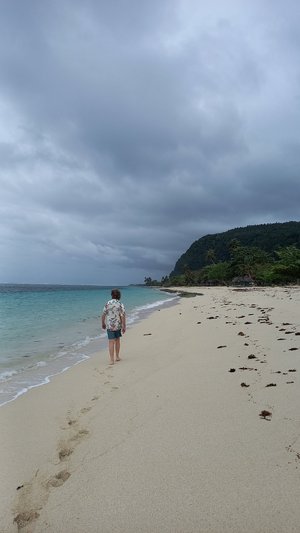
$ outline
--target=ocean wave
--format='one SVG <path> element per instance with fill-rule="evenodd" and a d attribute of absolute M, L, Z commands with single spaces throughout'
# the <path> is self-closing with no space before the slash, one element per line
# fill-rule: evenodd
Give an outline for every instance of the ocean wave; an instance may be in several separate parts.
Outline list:
<path fill-rule="evenodd" d="M 86 346 L 91 343 L 91 338 L 90 336 L 86 336 L 85 339 L 84 339 L 73 344 L 72 346 L 77 346 L 75 347 L 81 348 Z"/>
<path fill-rule="evenodd" d="M 142 314 L 149 312 L 149 313 L 156 308 L 164 306 L 164 305 L 175 301 L 176 299 L 177 301 L 179 297 L 177 294 L 169 298 L 162 300 L 156 300 L 156 301 L 139 306 L 136 307 L 128 314 L 127 319 L 127 325 L 132 325 L 132 324 L 140 319 Z"/>
<path fill-rule="evenodd" d="M 40 376 L 35 383 L 28 381 L 28 383 L 22 382 L 24 386 L 20 390 L 19 386 L 14 392 L 12 390 L 10 393 L 11 397 L 1 402 L 1 396 L 0 399 L 0 407 L 15 400 L 26 393 L 30 390 L 44 385 L 50 383 L 51 379 L 56 376 L 63 373 L 73 367 L 90 358 L 86 354 L 82 353 L 77 355 L 81 356 L 78 360 L 73 362 L 59 370 L 45 376 Z M 2 389 L 0 393 L 7 394 L 7 392 Z M 42 366 L 37 364 L 36 366 Z M 19 372 L 15 372 L 16 375 Z"/>
<path fill-rule="evenodd" d="M 105 337 L 105 332 L 101 333 L 101 334 L 93 336 L 87 336 L 83 339 L 74 343 L 71 345 L 71 349 L 77 351 L 75 350 L 80 349 L 86 347 L 93 342 L 103 338 Z"/>
<path fill-rule="evenodd" d="M 4 382 L 7 381 L 13 376 L 19 373 L 18 372 L 17 370 L 7 370 L 0 373 L 0 382 Z"/>
<path fill-rule="evenodd" d="M 178 299 L 178 296 L 176 295 L 173 297 L 172 297 L 162 300 L 160 300 L 147 304 L 137 307 L 136 308 L 137 311 L 141 311 L 150 309 L 161 306 L 176 299 Z"/>

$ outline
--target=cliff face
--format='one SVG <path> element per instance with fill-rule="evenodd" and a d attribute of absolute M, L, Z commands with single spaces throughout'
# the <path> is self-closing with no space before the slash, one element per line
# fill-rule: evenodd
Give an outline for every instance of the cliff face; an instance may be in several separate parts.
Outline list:
<path fill-rule="evenodd" d="M 300 248 L 300 222 L 294 221 L 283 223 L 279 223 L 255 225 L 232 229 L 222 233 L 204 236 L 194 242 L 186 252 L 178 259 L 170 276 L 182 274 L 187 265 L 192 270 L 197 270 L 212 262 L 206 257 L 209 250 L 213 251 L 215 261 L 224 261 L 229 259 L 229 246 L 232 240 L 236 239 L 244 246 L 254 246 L 270 253 L 282 247 L 294 245 Z"/>

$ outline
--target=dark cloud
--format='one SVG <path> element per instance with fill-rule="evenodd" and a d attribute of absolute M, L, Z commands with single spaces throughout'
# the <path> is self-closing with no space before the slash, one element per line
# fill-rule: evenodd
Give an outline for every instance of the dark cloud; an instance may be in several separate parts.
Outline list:
<path fill-rule="evenodd" d="M 141 281 L 146 274 L 158 278 L 171 271 L 177 258 L 196 239 L 207 233 L 213 233 L 248 224 L 299 219 L 299 61 L 299 9 L 296 1 L 281 2 L 249 1 L 244 2 L 216 0 L 205 7 L 200 2 L 123 0 L 114 2 L 67 0 L 50 2 L 5 0 L 1 3 L 0 92 L 0 173 L 2 226 L 0 230 L 1 261 L 0 281 L 123 283 Z"/>

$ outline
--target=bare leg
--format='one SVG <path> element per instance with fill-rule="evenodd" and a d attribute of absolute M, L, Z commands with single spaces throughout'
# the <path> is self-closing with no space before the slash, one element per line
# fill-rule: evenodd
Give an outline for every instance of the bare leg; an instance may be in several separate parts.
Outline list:
<path fill-rule="evenodd" d="M 114 364 L 114 351 L 115 341 L 113 340 L 109 340 L 109 350 L 110 360 L 110 364 Z"/>
<path fill-rule="evenodd" d="M 115 340 L 115 351 L 116 361 L 119 361 L 120 359 L 119 355 L 120 351 L 120 338 L 119 338 Z"/>

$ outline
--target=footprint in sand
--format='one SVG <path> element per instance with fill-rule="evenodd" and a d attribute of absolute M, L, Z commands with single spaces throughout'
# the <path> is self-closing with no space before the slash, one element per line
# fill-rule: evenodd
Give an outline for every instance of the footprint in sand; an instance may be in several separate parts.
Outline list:
<path fill-rule="evenodd" d="M 71 426 L 75 425 L 77 422 L 78 421 L 74 419 L 70 419 L 69 421 L 68 419 L 68 425 Z"/>
<path fill-rule="evenodd" d="M 66 470 L 62 470 L 57 474 L 49 479 L 47 483 L 47 486 L 56 487 L 62 486 L 69 478 L 72 475 Z"/>
<path fill-rule="evenodd" d="M 63 461 L 73 453 L 73 449 L 69 447 L 63 447 L 59 452 L 58 454 L 60 462 L 61 461 Z"/>
<path fill-rule="evenodd" d="M 76 442 L 85 437 L 89 435 L 89 431 L 85 429 L 81 429 L 70 439 L 72 442 Z"/>
<path fill-rule="evenodd" d="M 71 427 L 75 426 L 76 425 L 78 421 L 74 419 L 68 418 L 67 421 L 67 426 L 65 425 L 61 426 L 61 429 L 65 431 L 66 430 L 67 430 Z"/>
<path fill-rule="evenodd" d="M 40 516 L 38 512 L 34 510 L 29 510 L 31 511 L 27 511 L 19 513 L 14 519 L 14 523 L 16 523 L 18 527 L 18 531 L 19 530 L 27 526 L 35 520 Z"/>
<path fill-rule="evenodd" d="M 94 396 L 91 400 L 91 401 L 95 401 L 99 399 L 101 397 L 97 396 Z"/>
<path fill-rule="evenodd" d="M 80 414 L 85 414 L 91 410 L 93 408 L 89 407 L 85 407 L 83 408 L 82 408 L 80 412 L 82 413 Z"/>

